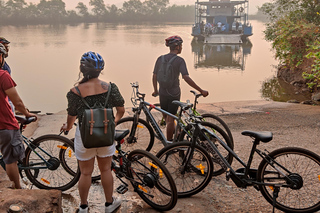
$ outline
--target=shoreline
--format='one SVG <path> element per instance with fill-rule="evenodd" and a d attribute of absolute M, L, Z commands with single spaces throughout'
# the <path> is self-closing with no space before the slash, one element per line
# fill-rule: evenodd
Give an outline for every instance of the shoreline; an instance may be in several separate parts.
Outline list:
<path fill-rule="evenodd" d="M 277 101 L 256 100 L 252 100 L 250 101 L 236 101 L 228 102 L 206 103 L 201 103 L 197 104 L 197 111 L 202 114 L 205 113 L 211 113 L 219 116 L 240 114 L 260 112 L 267 108 L 283 108 L 294 105 L 300 105 L 296 103 L 276 102 Z M 27 137 L 31 137 L 35 138 L 45 134 L 59 134 L 60 127 L 66 122 L 67 114 L 66 110 L 62 110 L 58 112 L 50 114 L 38 114 L 38 120 L 28 125 L 22 133 Z M 125 107 L 126 111 L 123 117 L 126 117 L 132 115 L 132 106 Z M 68 135 L 66 137 L 70 136 L 71 138 L 76 128 L 72 128 Z"/>

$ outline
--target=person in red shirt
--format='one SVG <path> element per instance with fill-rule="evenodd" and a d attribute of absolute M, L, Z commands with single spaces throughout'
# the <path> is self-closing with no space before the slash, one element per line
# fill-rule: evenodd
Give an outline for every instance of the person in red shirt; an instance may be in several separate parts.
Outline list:
<path fill-rule="evenodd" d="M 21 188 L 18 168 L 17 161 L 24 158 L 24 151 L 25 151 L 18 123 L 12 111 L 8 101 L 8 97 L 12 102 L 17 110 L 27 117 L 36 117 L 36 115 L 28 112 L 20 97 L 15 88 L 16 84 L 11 77 L 7 71 L 0 69 L 0 150 L 2 154 L 3 160 L 6 165 L 6 171 L 8 176 L 10 180 L 14 183 L 13 188 L 19 189 Z M 0 67 L 2 67 L 4 60 L 4 56 L 7 54 L 6 49 L 3 44 L 0 44 Z"/>

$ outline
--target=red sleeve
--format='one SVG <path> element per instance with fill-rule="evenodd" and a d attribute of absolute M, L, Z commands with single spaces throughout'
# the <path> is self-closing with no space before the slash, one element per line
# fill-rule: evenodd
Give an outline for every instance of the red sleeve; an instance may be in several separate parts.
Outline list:
<path fill-rule="evenodd" d="M 16 84 L 9 74 L 7 72 L 3 72 L 1 76 L 0 74 L 1 80 L 0 82 L 2 90 L 4 90 L 4 91 L 16 86 Z"/>

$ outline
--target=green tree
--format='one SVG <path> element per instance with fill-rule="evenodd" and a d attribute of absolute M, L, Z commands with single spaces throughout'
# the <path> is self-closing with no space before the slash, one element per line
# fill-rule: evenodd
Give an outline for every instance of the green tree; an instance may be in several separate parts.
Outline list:
<path fill-rule="evenodd" d="M 281 65 L 292 71 L 303 72 L 303 69 L 309 69 L 310 65 L 310 60 L 306 60 L 306 57 L 310 57 L 310 47 L 315 47 L 320 39 L 320 5 L 319 0 L 272 0 L 271 2 L 263 4 L 263 6 L 259 9 L 267 15 L 269 20 L 266 25 L 265 36 L 267 40 L 272 42 L 272 46 L 275 51 L 275 55 L 280 61 Z M 318 69 L 319 60 L 313 60 L 310 66 L 314 68 L 312 72 L 320 71 Z M 311 73 L 311 75 L 304 74 L 304 77 L 312 81 L 317 80 L 318 76 Z M 312 50 L 312 53 L 317 54 L 320 50 Z M 316 85 L 317 83 L 308 85 Z"/>

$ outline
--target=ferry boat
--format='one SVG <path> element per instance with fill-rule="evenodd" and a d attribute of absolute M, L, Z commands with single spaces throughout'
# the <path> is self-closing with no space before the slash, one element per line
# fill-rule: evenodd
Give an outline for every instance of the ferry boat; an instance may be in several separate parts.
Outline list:
<path fill-rule="evenodd" d="M 238 44 L 249 42 L 248 37 L 252 35 L 252 27 L 248 20 L 248 0 L 218 0 L 200 1 L 195 2 L 195 23 L 192 29 L 192 35 L 196 40 L 201 41 L 205 43 L 222 44 Z"/>

